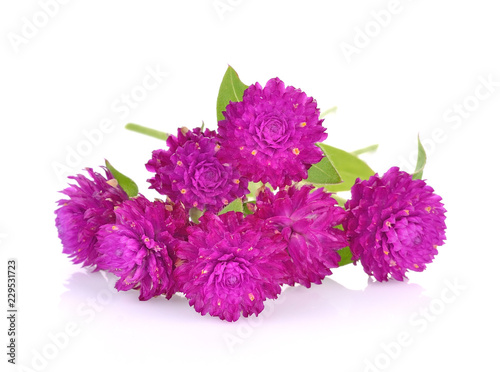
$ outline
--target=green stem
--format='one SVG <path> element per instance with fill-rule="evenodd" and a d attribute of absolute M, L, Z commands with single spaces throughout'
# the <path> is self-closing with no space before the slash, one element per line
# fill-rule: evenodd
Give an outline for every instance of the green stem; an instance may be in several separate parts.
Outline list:
<path fill-rule="evenodd" d="M 358 156 L 365 153 L 372 152 L 373 152 L 377 150 L 379 145 L 377 144 L 376 144 L 351 152 L 352 155 Z"/>
<path fill-rule="evenodd" d="M 150 128 L 145 127 L 137 124 L 132 123 L 128 123 L 125 127 L 126 129 L 139 133 L 153 137 L 164 141 L 168 138 L 169 134 Z"/>
<path fill-rule="evenodd" d="M 337 110 L 337 106 L 335 106 L 333 107 L 328 109 L 320 114 L 319 118 L 322 119 L 328 115 L 332 113 L 335 113 Z"/>

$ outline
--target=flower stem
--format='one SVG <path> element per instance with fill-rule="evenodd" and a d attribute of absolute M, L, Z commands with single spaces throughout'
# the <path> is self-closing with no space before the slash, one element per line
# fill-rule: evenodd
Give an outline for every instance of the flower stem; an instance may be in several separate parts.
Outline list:
<path fill-rule="evenodd" d="M 352 155 L 358 156 L 365 153 L 377 151 L 379 145 L 377 144 L 375 144 L 370 146 L 351 152 Z"/>
<path fill-rule="evenodd" d="M 145 127 L 137 124 L 132 123 L 128 123 L 125 127 L 126 129 L 139 133 L 153 137 L 164 141 L 168 138 L 169 134 L 164 132 L 159 131 L 154 129 Z"/>
<path fill-rule="evenodd" d="M 328 115 L 332 113 L 335 113 L 337 110 L 337 106 L 335 106 L 333 107 L 328 109 L 320 114 L 319 118 L 322 119 L 326 117 Z"/>

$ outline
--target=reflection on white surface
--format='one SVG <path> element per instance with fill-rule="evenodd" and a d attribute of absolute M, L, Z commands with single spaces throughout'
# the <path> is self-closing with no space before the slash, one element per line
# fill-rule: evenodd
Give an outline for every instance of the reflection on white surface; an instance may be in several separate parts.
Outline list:
<path fill-rule="evenodd" d="M 236 361 L 270 353 L 289 353 L 296 349 L 313 357 L 301 367 L 308 368 L 315 365 L 314 355 L 327 353 L 334 358 L 342 355 L 347 367 L 358 370 L 364 365 L 355 357 L 361 353 L 368 354 L 374 340 L 393 337 L 399 327 L 404 327 L 409 316 L 429 300 L 422 295 L 422 288 L 415 284 L 403 282 L 374 283 L 369 279 L 364 289 L 356 290 L 348 289 L 328 277 L 320 285 L 314 285 L 308 289 L 304 287 L 287 287 L 276 301 L 266 301 L 266 308 L 258 317 L 242 318 L 232 324 L 209 316 L 201 316 L 192 309 L 185 298 L 177 295 L 167 302 L 163 297 L 141 302 L 136 291 L 118 293 L 114 288 L 114 275 L 86 271 L 73 273 L 68 279 L 58 305 L 61 323 L 49 326 L 53 331 L 46 337 L 42 336 L 33 349 L 20 361 L 26 366 L 45 367 L 38 370 L 63 371 L 83 350 L 94 359 L 79 359 L 78 370 L 91 369 L 97 359 L 104 368 L 125 367 L 129 369 L 155 365 L 158 355 L 163 355 L 175 365 L 190 364 L 192 368 L 203 369 L 207 363 L 234 368 Z M 306 360 L 295 361 L 291 358 L 280 362 L 270 356 L 266 363 L 297 367 Z M 250 365 L 237 367 L 242 370 L 252 369 Z"/>

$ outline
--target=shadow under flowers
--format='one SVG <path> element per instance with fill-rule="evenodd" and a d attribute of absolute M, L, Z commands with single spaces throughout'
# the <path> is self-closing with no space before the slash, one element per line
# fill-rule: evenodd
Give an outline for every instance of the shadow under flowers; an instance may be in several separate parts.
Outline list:
<path fill-rule="evenodd" d="M 272 307 L 272 322 L 285 323 L 292 321 L 296 324 L 313 321 L 345 323 L 346 320 L 350 322 L 369 322 L 404 316 L 429 300 L 422 296 L 423 289 L 416 284 L 391 280 L 383 283 L 376 282 L 368 277 L 366 287 L 361 290 L 348 289 L 330 278 L 325 278 L 321 285 L 312 285 L 310 289 L 302 286 L 285 287 L 278 299 L 265 301 L 266 308 Z M 143 302 L 138 300 L 139 291 L 118 292 L 114 287 L 116 276 L 105 272 L 93 272 L 89 270 L 72 274 L 64 285 L 68 290 L 61 295 L 60 308 L 65 311 L 74 312 L 78 317 L 86 313 L 88 319 L 92 309 L 97 313 L 110 313 L 116 319 L 131 321 L 137 315 L 143 320 L 145 315 L 153 321 L 197 322 L 209 322 L 214 324 L 227 323 L 208 316 L 201 317 L 189 306 L 187 300 L 179 295 L 175 295 L 168 301 L 162 296 Z"/>

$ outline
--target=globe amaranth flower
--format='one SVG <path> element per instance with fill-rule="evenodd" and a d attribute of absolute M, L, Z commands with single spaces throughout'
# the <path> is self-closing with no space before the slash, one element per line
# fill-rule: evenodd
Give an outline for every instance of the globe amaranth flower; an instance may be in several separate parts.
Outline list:
<path fill-rule="evenodd" d="M 237 169 L 227 163 L 221 162 L 218 155 L 220 147 L 215 136 L 215 132 L 207 130 L 202 134 L 200 127 L 192 131 L 180 128 L 177 137 L 171 135 L 167 140 L 168 150 L 157 150 L 153 152 L 152 159 L 145 165 L 148 170 L 156 173 L 154 177 L 148 180 L 151 184 L 150 188 L 154 188 L 160 193 L 168 196 L 172 199 L 183 203 L 187 208 L 196 207 L 201 210 L 205 209 L 216 212 L 235 199 L 242 197 L 247 193 L 248 180 L 240 175 Z"/>
<path fill-rule="evenodd" d="M 119 277 L 115 287 L 120 290 L 140 289 L 139 300 L 147 300 L 153 297 L 165 294 L 168 299 L 176 292 L 175 282 L 172 275 L 175 258 L 173 246 L 176 239 L 185 239 L 188 216 L 183 206 L 177 204 L 165 203 L 159 200 L 152 202 L 141 195 L 124 203 L 115 211 L 117 219 L 115 223 L 105 225 L 99 230 L 97 250 L 101 253 L 96 263 L 98 268 L 110 271 Z"/>
<path fill-rule="evenodd" d="M 289 272 L 292 280 L 291 285 L 295 282 L 310 288 L 311 283 L 320 284 L 324 277 L 331 274 L 331 268 L 338 267 L 341 257 L 337 251 L 348 245 L 344 231 L 334 227 L 341 224 L 345 218 L 346 213 L 329 194 L 322 189 L 317 189 L 311 193 L 314 188 L 311 184 L 300 188 L 292 187 L 274 194 L 267 188 L 257 196 L 257 211 L 251 218 L 263 219 L 266 227 L 280 232 L 287 243 L 287 250 L 291 259 L 288 263 Z"/>
<path fill-rule="evenodd" d="M 72 258 L 74 263 L 83 263 L 83 266 L 89 266 L 94 264 L 98 254 L 94 247 L 97 241 L 96 234 L 98 230 L 102 225 L 115 222 L 114 208 L 128 199 L 127 195 L 112 176 L 109 170 L 103 167 L 105 171 L 105 177 L 89 168 L 86 169 L 91 179 L 87 178 L 83 175 L 72 176 L 68 178 L 75 180 L 77 184 L 72 185 L 61 192 L 70 198 L 57 201 L 59 207 L 56 211 L 56 226 L 58 230 L 58 234 L 63 246 L 63 253 L 67 254 Z"/>
<path fill-rule="evenodd" d="M 219 121 L 218 129 L 221 145 L 221 156 L 225 161 L 233 163 L 240 171 L 242 175 L 255 182 L 270 183 L 275 189 L 307 178 L 307 171 L 311 165 L 320 161 L 323 156 L 322 151 L 314 144 L 326 139 L 327 135 L 320 119 L 316 101 L 300 90 L 290 86 L 286 87 L 280 79 L 275 78 L 268 81 L 263 89 L 259 83 L 250 86 L 245 91 L 241 102 L 229 102 L 224 113 L 225 120 Z"/>
<path fill-rule="evenodd" d="M 208 212 L 200 218 L 200 224 L 189 228 L 189 237 L 187 242 L 180 242 L 175 250 L 179 259 L 175 273 L 181 289 L 189 300 L 189 304 L 203 315 L 207 313 L 228 321 L 235 321 L 242 315 L 246 317 L 252 314 L 259 314 L 264 308 L 263 302 L 269 298 L 276 299 L 281 290 L 280 285 L 286 272 L 283 262 L 287 257 L 283 240 L 276 234 L 264 233 L 245 221 L 242 212 L 229 212 L 218 216 Z"/>
<path fill-rule="evenodd" d="M 406 270 L 423 271 L 438 252 L 437 247 L 443 244 L 445 239 L 445 210 L 441 201 L 441 197 L 435 194 L 433 189 L 422 180 L 413 180 L 411 175 L 394 166 L 381 177 L 377 174 L 364 181 L 357 180 L 351 191 L 353 196 L 345 205 L 348 212 L 348 217 L 343 225 L 347 234 L 354 260 L 360 260 L 366 273 L 373 276 L 379 281 L 386 281 L 389 275 L 398 280 L 404 280 Z"/>

